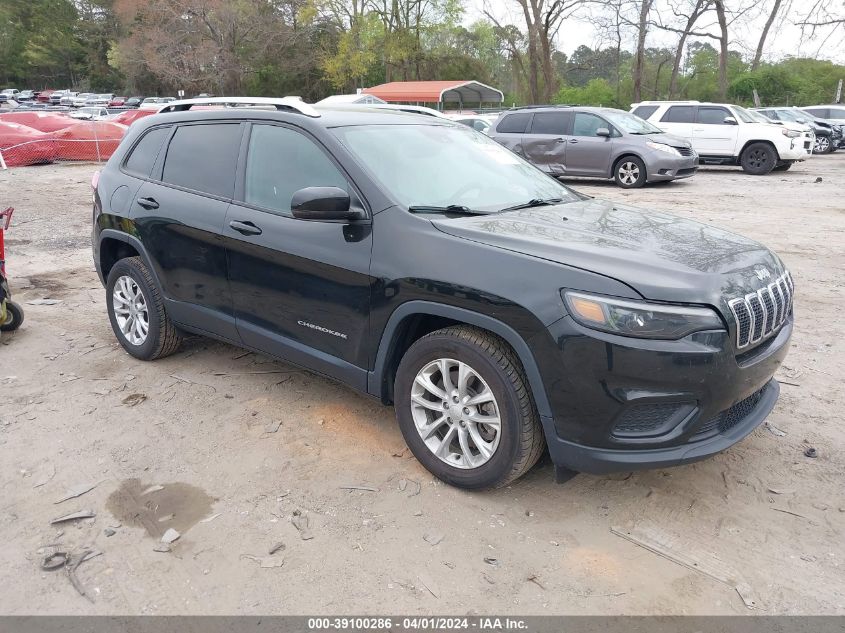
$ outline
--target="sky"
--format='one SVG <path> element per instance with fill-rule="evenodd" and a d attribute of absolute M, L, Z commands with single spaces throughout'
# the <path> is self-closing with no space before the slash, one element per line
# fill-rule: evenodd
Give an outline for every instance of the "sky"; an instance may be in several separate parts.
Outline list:
<path fill-rule="evenodd" d="M 809 0 L 790 0 L 791 10 L 786 16 L 776 20 L 769 33 L 763 56 L 765 60 L 776 61 L 790 55 L 823 59 L 845 64 L 845 29 L 841 25 L 837 30 L 827 29 L 818 33 L 816 37 L 808 41 L 802 41 L 801 28 L 791 23 L 790 18 L 795 19 Z M 759 0 L 739 19 L 730 27 L 731 49 L 741 50 L 749 58 L 753 56 L 771 4 L 770 0 Z M 592 48 L 610 45 L 610 40 L 605 37 L 587 20 L 570 19 L 564 23 L 558 35 L 557 49 L 569 55 L 579 46 L 586 45 Z M 464 19 L 467 24 L 482 17 L 485 5 L 499 20 L 508 20 L 519 27 L 524 23 L 521 14 L 514 9 L 519 7 L 515 0 L 470 0 Z M 678 34 L 652 29 L 646 41 L 647 46 L 676 46 Z M 697 30 L 718 33 L 713 12 L 696 25 Z M 656 0 L 655 9 L 665 16 L 673 15 L 667 9 L 666 0 Z M 628 41 L 628 48 L 633 50 L 635 42 Z M 709 40 L 715 46 L 719 46 L 715 40 Z"/>

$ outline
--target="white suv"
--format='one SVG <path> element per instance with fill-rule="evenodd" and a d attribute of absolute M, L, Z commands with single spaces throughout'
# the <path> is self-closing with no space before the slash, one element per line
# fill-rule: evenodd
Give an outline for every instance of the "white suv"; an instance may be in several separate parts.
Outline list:
<path fill-rule="evenodd" d="M 813 142 L 808 132 L 801 132 L 773 124 L 757 122 L 754 117 L 742 107 L 730 104 L 689 101 L 646 101 L 632 104 L 631 113 L 649 121 L 668 133 L 688 139 L 704 164 L 740 165 L 745 172 L 756 175 L 767 174 L 773 170 L 784 171 L 790 168 L 794 162 L 803 160 L 812 154 Z"/>

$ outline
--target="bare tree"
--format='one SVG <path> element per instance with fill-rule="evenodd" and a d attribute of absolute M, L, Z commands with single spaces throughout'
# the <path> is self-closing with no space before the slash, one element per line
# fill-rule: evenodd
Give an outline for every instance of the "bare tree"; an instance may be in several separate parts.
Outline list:
<path fill-rule="evenodd" d="M 640 0 L 639 16 L 637 24 L 637 43 L 633 73 L 633 100 L 638 103 L 641 99 L 643 74 L 645 55 L 645 43 L 648 27 L 648 23 L 649 13 L 653 4 L 653 0 Z"/>
<path fill-rule="evenodd" d="M 782 5 L 782 0 L 774 0 L 774 3 L 765 24 L 759 40 L 751 66 L 752 71 L 756 70 L 759 66 L 767 37 L 774 21 Z"/>
<path fill-rule="evenodd" d="M 669 90 L 669 99 L 675 98 L 679 91 L 678 86 L 678 82 L 682 60 L 687 40 L 699 18 L 710 8 L 712 0 L 695 0 L 688 14 L 680 13 L 677 9 L 673 7 L 673 11 L 676 16 L 685 18 L 684 25 L 680 31 L 680 36 L 675 51 L 673 65 L 670 77 Z"/>

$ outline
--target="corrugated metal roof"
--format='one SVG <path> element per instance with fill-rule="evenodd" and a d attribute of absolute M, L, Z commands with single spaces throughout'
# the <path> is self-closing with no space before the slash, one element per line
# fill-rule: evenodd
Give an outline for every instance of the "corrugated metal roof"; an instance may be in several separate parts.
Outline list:
<path fill-rule="evenodd" d="M 408 82 L 392 82 L 366 89 L 362 92 L 374 95 L 388 102 L 415 102 L 430 103 L 453 102 L 471 103 L 492 102 L 499 103 L 503 101 L 503 93 L 496 89 L 476 81 L 412 81 Z"/>

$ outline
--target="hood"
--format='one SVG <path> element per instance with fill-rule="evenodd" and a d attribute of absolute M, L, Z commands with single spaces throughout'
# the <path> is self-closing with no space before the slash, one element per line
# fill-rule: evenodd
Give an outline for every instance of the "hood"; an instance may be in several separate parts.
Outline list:
<path fill-rule="evenodd" d="M 644 210 L 610 201 L 592 199 L 548 207 L 541 207 L 493 215 L 431 220 L 437 229 L 453 236 L 540 258 L 611 277 L 628 285 L 645 298 L 658 301 L 709 304 L 726 310 L 726 301 L 762 287 L 782 273 L 783 265 L 777 256 L 758 242 L 714 227 L 668 214 Z"/>
<path fill-rule="evenodd" d="M 639 135 L 636 137 L 657 143 L 661 143 L 676 147 L 691 147 L 691 142 L 688 140 L 678 136 L 666 133 L 657 134 Z"/>

